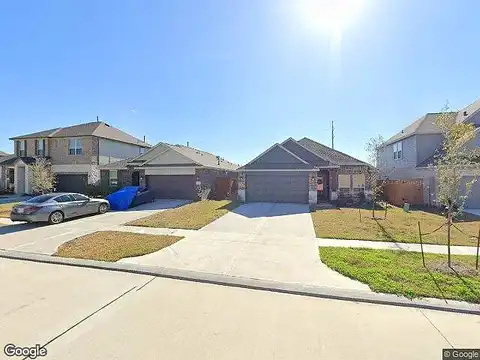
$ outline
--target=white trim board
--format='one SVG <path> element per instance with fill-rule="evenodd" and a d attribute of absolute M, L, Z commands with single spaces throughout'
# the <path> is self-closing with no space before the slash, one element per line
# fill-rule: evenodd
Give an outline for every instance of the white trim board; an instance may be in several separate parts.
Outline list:
<path fill-rule="evenodd" d="M 55 173 L 88 173 L 91 171 L 92 165 L 84 164 L 70 164 L 66 165 L 52 165 L 52 171 Z"/>
<path fill-rule="evenodd" d="M 153 167 L 151 168 L 139 168 L 145 170 L 145 175 L 195 175 L 196 173 L 196 168 L 194 167 L 166 167 L 160 168 Z"/>

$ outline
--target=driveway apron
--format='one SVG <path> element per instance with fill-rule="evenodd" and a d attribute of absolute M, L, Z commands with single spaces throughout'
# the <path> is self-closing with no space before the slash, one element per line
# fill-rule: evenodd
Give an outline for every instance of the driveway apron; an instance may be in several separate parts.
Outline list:
<path fill-rule="evenodd" d="M 160 251 L 139 257 L 122 259 L 121 262 L 175 268 L 219 274 L 285 282 L 327 286 L 361 290 L 368 290 L 368 286 L 345 277 L 330 269 L 320 261 L 315 235 L 308 205 L 295 204 L 249 203 L 241 206 L 198 231 L 187 233 L 184 239 Z"/>

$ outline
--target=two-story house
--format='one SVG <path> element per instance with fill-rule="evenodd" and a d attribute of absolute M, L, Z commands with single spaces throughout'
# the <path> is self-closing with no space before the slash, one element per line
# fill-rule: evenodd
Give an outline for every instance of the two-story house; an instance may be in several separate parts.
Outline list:
<path fill-rule="evenodd" d="M 14 140 L 14 155 L 0 164 L 2 172 L 6 174 L 6 179 L 4 183 L 7 188 L 13 188 L 16 194 L 31 193 L 31 172 L 28 166 L 35 162 L 37 157 L 44 157 L 48 158 L 56 175 L 57 182 L 56 187 L 57 191 L 73 191 L 82 192 L 88 184 L 98 184 L 100 180 L 100 166 L 131 157 L 142 153 L 151 146 L 147 143 L 101 121 L 97 121 L 47 130 L 13 137 L 9 140 Z"/>
<path fill-rule="evenodd" d="M 420 199 L 419 203 L 435 205 L 436 201 L 437 186 L 435 173 L 430 166 L 441 149 L 444 138 L 441 131 L 436 124 L 438 113 L 428 113 L 387 140 L 379 150 L 377 164 L 384 176 L 393 182 L 402 180 L 414 182 L 418 184 L 421 195 L 415 199 Z M 470 122 L 476 125 L 476 136 L 467 146 L 474 148 L 480 146 L 480 99 L 462 110 L 448 113 L 449 120 L 453 122 Z M 480 183 L 477 182 L 474 186 L 465 206 L 467 209 L 480 208 Z M 471 179 L 473 175 L 465 171 L 460 189 L 464 191 L 465 183 Z M 400 194 L 400 197 L 412 199 L 412 194 Z M 402 187 L 400 191 L 414 191 L 407 187 Z"/>

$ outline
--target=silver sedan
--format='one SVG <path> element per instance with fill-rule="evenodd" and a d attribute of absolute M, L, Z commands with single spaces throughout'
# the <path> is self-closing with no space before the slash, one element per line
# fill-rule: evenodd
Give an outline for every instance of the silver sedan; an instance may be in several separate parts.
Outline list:
<path fill-rule="evenodd" d="M 11 221 L 42 222 L 48 222 L 51 224 L 58 224 L 67 219 L 85 215 L 97 213 L 102 214 L 108 211 L 109 207 L 109 202 L 104 199 L 98 199 L 90 198 L 84 195 L 76 193 L 51 193 L 34 197 L 24 202 L 19 203 L 13 206 L 10 216 Z"/>

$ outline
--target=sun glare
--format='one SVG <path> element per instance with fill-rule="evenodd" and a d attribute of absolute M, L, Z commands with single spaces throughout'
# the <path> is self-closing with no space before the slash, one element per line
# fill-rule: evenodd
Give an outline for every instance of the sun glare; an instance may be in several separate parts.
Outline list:
<path fill-rule="evenodd" d="M 340 35 L 346 27 L 357 17 L 363 6 L 364 0 L 297 0 L 298 9 L 300 13 L 301 21 L 308 27 L 315 31 L 319 31 L 332 33 L 332 35 Z"/>

